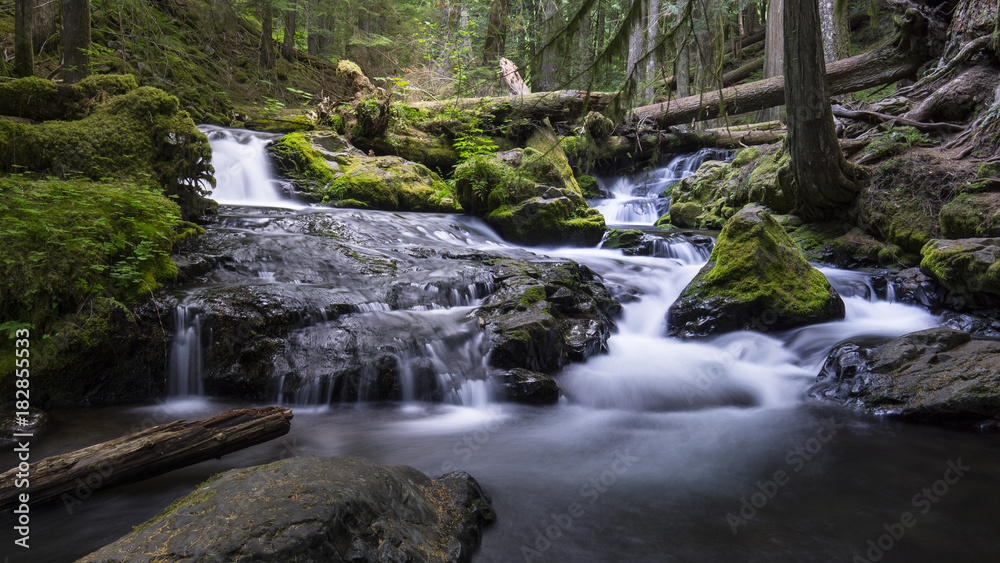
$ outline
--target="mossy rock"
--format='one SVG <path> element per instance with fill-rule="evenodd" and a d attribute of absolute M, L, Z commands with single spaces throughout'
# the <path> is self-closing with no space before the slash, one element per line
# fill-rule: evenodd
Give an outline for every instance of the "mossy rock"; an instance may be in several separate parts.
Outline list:
<path fill-rule="evenodd" d="M 749 201 L 764 205 L 780 214 L 790 213 L 795 205 L 795 197 L 792 189 L 789 165 L 790 159 L 788 151 L 782 148 L 760 159 L 747 179 L 746 189 L 746 196 Z M 740 153 L 746 153 L 746 149 Z"/>
<path fill-rule="evenodd" d="M 57 84 L 51 81 L 36 77 L 29 77 L 0 83 L 0 114 L 21 117 L 36 121 L 80 119 L 87 116 L 95 107 L 108 98 L 126 94 L 138 88 L 138 83 L 133 75 L 118 75 L 96 74 L 87 77 L 75 84 Z"/>
<path fill-rule="evenodd" d="M 604 198 L 605 196 L 597 179 L 593 176 L 583 174 L 576 177 L 580 187 L 582 196 L 587 199 L 597 199 Z"/>
<path fill-rule="evenodd" d="M 334 133 L 294 133 L 284 136 L 270 145 L 267 149 L 280 173 L 293 180 L 293 184 L 306 199 L 338 206 L 390 210 L 450 212 L 457 211 L 452 192 L 439 176 L 423 165 L 392 156 L 375 157 L 365 155 L 356 149 L 344 138 Z"/>
<path fill-rule="evenodd" d="M 695 228 L 698 224 L 698 217 L 704 213 L 704 209 L 700 204 L 692 202 L 679 202 L 671 204 L 669 212 L 670 220 L 673 225 L 680 228 Z"/>
<path fill-rule="evenodd" d="M 546 119 L 541 127 L 537 128 L 526 144 L 526 148 L 531 149 L 537 153 L 526 153 L 521 168 L 525 173 L 541 183 L 561 188 L 566 188 L 580 194 L 581 190 L 573 174 L 572 168 L 550 123 Z"/>
<path fill-rule="evenodd" d="M 724 226 L 708 262 L 670 308 L 668 314 L 668 331 L 671 336 L 695 337 L 736 330 L 780 330 L 809 324 L 842 319 L 845 313 L 844 303 L 824 275 L 806 262 L 787 233 L 766 211 L 751 204 L 739 212 Z"/>
<path fill-rule="evenodd" d="M 1000 236 L 1000 193 L 988 193 L 960 194 L 947 204 L 943 206 L 938 216 L 941 232 L 944 237 L 951 239 Z"/>
<path fill-rule="evenodd" d="M 211 149 L 206 136 L 197 129 L 188 115 L 180 110 L 177 98 L 155 88 L 143 87 L 107 99 L 105 103 L 95 106 L 87 117 L 74 121 L 48 121 L 36 126 L 0 120 L 0 172 L 30 172 L 61 177 L 82 177 L 97 180 L 108 178 L 133 179 L 145 182 L 150 178 L 169 196 L 175 196 L 185 220 L 199 217 L 214 205 L 204 197 L 203 182 L 214 182 L 210 174 Z M 109 81 L 119 85 L 129 85 L 129 79 Z M 95 81 L 95 88 L 103 82 Z"/>
<path fill-rule="evenodd" d="M 566 197 L 547 199 L 537 197 L 512 205 L 506 205 L 496 209 L 486 216 L 486 221 L 505 239 L 522 245 L 581 246 L 596 246 L 602 239 L 606 230 L 604 218 L 597 209 L 587 208 L 581 209 Z"/>
<path fill-rule="evenodd" d="M 625 230 L 619 229 L 609 229 L 607 237 L 602 244 L 602 248 L 613 249 L 618 249 L 635 247 L 641 244 L 644 233 L 638 229 L 629 229 Z"/>
<path fill-rule="evenodd" d="M 922 258 L 921 267 L 931 272 L 942 285 L 953 292 L 973 294 L 981 292 L 1000 295 L 1000 238 L 969 238 L 956 240 L 932 240 L 921 251 Z"/>

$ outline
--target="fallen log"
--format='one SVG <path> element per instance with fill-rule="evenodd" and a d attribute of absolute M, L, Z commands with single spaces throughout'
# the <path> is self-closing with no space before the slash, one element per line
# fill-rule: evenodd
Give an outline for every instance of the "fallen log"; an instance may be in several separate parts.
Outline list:
<path fill-rule="evenodd" d="M 654 121 L 660 127 L 716 118 L 722 114 L 735 115 L 783 105 L 785 100 L 784 91 L 784 76 L 767 79 L 637 108 L 630 113 L 632 120 L 639 122 L 645 120 Z M 847 94 L 914 76 L 923 60 L 920 56 L 901 52 L 892 47 L 883 47 L 870 52 L 832 63 L 827 66 L 827 81 L 831 95 Z"/>
<path fill-rule="evenodd" d="M 928 123 L 916 121 L 902 116 L 895 116 L 878 112 L 858 110 L 851 110 L 841 106 L 833 105 L 833 115 L 842 118 L 866 121 L 872 123 L 880 123 L 885 122 L 907 126 L 911 126 L 919 130 L 924 131 L 959 132 L 964 131 L 966 127 L 959 125 L 950 123 L 940 122 Z"/>
<path fill-rule="evenodd" d="M 659 154 L 690 151 L 708 147 L 736 149 L 749 146 L 774 143 L 780 141 L 786 130 L 780 122 L 773 121 L 757 124 L 718 128 L 696 131 L 678 131 L 651 133 L 635 136 L 610 136 L 599 146 L 599 152 L 604 159 L 639 159 L 648 158 Z"/>
<path fill-rule="evenodd" d="M 589 92 L 574 90 L 540 92 L 508 97 L 457 98 L 439 101 L 410 102 L 405 105 L 434 115 L 449 110 L 469 111 L 486 113 L 497 119 L 512 117 L 523 117 L 533 121 L 540 121 L 547 117 L 554 121 L 565 121 L 572 120 L 582 115 L 584 111 L 602 111 L 608 107 L 616 93 L 607 92 Z"/>
<path fill-rule="evenodd" d="M 49 457 L 30 464 L 27 487 L 15 486 L 20 470 L 15 468 L 0 475 L 0 509 L 21 505 L 20 495 L 28 494 L 28 504 L 35 505 L 61 498 L 70 505 L 80 501 L 73 493 L 83 485 L 90 491 L 145 479 L 246 448 L 286 434 L 290 430 L 291 409 L 273 406 L 264 408 L 231 410 L 207 419 L 191 422 L 179 420 L 65 454 Z"/>
<path fill-rule="evenodd" d="M 724 114 L 730 116 L 783 105 L 785 100 L 784 91 L 784 76 L 772 78 L 636 108 L 629 115 L 633 122 L 652 121 L 662 127 L 716 118 Z M 908 14 L 903 32 L 869 52 L 845 59 L 839 60 L 827 65 L 827 82 L 831 96 L 850 93 L 914 76 L 921 64 L 926 60 L 926 56 L 917 49 L 900 49 L 898 45 L 911 45 L 918 40 L 911 34 L 913 29 L 919 28 L 920 22 L 914 20 L 919 14 Z"/>

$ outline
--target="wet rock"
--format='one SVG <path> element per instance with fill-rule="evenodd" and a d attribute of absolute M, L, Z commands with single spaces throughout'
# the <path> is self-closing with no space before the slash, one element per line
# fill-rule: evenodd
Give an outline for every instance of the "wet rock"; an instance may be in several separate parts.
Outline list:
<path fill-rule="evenodd" d="M 261 466 L 230 470 L 203 483 L 198 489 L 121 539 L 81 559 L 82 563 L 151 560 L 163 562 L 200 561 L 393 561 L 459 562 L 470 560 L 481 539 L 482 528 L 495 520 L 490 501 L 474 478 L 463 472 L 451 472 L 435 480 L 408 466 L 386 466 L 358 457 L 298 457 Z"/>
<path fill-rule="evenodd" d="M 1000 342 L 985 340 L 972 340 L 968 333 L 948 328 L 935 328 L 908 334 L 881 345 L 847 343 L 833 350 L 818 377 L 818 382 L 811 391 L 812 396 L 838 401 L 872 413 L 889 415 L 911 421 L 950 424 L 971 425 L 996 417 L 1000 410 Z"/>
<path fill-rule="evenodd" d="M 667 312 L 669 335 L 690 338 L 736 330 L 778 330 L 844 318 L 845 311 L 843 301 L 823 274 L 806 262 L 791 239 L 777 222 L 764 210 L 752 205 L 744 208 L 729 221 L 721 233 L 709 260 Z"/>
<path fill-rule="evenodd" d="M 952 312 L 946 312 L 943 316 L 944 324 L 953 329 L 967 332 L 976 337 L 1000 340 L 1000 311 L 989 311 L 989 316 Z"/>
<path fill-rule="evenodd" d="M 937 309 L 943 306 L 945 290 L 934 278 L 920 268 L 908 268 L 888 277 L 893 288 L 893 292 L 897 300 L 904 303 L 923 306 L 932 309 Z"/>
<path fill-rule="evenodd" d="M 0 450 L 6 450 L 17 447 L 18 442 L 14 435 L 16 433 L 26 433 L 38 436 L 43 432 L 48 423 L 48 415 L 43 411 L 36 408 L 29 408 L 26 416 L 17 416 L 17 411 L 12 404 L 0 405 Z"/>
<path fill-rule="evenodd" d="M 494 379 L 498 382 L 508 400 L 515 402 L 527 404 L 553 404 L 559 401 L 560 391 L 555 381 L 547 375 L 520 368 L 517 368 L 495 374 Z"/>
<path fill-rule="evenodd" d="M 521 368 L 544 373 L 552 373 L 571 361 L 579 361 L 606 350 L 608 337 L 615 326 L 614 319 L 620 312 L 620 305 L 612 299 L 607 289 L 589 268 L 572 262 L 537 263 L 531 264 L 505 259 L 492 267 L 497 290 L 484 301 L 477 314 L 483 318 L 490 342 L 490 365 L 504 369 Z"/>

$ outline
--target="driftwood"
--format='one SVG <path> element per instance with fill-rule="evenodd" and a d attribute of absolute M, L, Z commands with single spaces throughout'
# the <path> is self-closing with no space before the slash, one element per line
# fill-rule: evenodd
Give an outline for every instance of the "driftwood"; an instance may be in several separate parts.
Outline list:
<path fill-rule="evenodd" d="M 650 120 L 662 126 L 716 118 L 722 113 L 734 115 L 783 105 L 785 100 L 784 77 L 780 76 L 764 80 L 641 107 L 634 109 L 630 115 L 636 121 Z M 827 66 L 827 81 L 831 95 L 845 94 L 900 80 L 914 75 L 924 59 L 914 53 L 902 52 L 889 44 L 870 52 L 834 62 Z"/>
<path fill-rule="evenodd" d="M 114 485 L 138 481 L 246 448 L 286 434 L 289 430 L 292 410 L 273 406 L 256 409 L 241 409 L 229 411 L 210 418 L 194 422 L 176 421 L 65 454 L 49 457 L 30 464 L 27 488 L 16 487 L 18 468 L 0 475 L 0 509 L 20 505 L 19 495 L 29 494 L 29 504 L 38 504 L 64 497 L 71 502 L 79 500 L 81 487 L 88 492 Z"/>
<path fill-rule="evenodd" d="M 530 90 L 525 83 L 523 79 L 518 72 L 518 68 L 513 62 L 506 58 L 501 57 L 499 61 L 500 67 L 500 75 L 503 82 L 507 88 L 510 96 L 521 96 L 526 94 L 530 94 Z"/>
<path fill-rule="evenodd" d="M 434 114 L 449 110 L 469 111 L 486 113 L 497 118 L 522 117 L 535 121 L 540 121 L 547 117 L 555 121 L 563 121 L 572 120 L 582 115 L 586 111 L 601 111 L 609 106 L 615 93 L 577 91 L 576 89 L 526 94 L 522 96 L 510 97 L 456 98 L 446 100 L 408 103 L 407 106 Z"/>

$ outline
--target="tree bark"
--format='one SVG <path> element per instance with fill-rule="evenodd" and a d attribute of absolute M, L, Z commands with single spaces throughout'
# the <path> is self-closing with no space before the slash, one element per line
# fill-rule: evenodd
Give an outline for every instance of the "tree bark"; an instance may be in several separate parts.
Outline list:
<path fill-rule="evenodd" d="M 557 27 L 556 22 L 557 8 L 554 0 L 548 0 L 544 5 L 542 16 L 543 42 L 543 50 L 540 54 L 540 70 L 539 75 L 535 81 L 537 91 L 548 91 L 554 89 L 557 83 L 558 57 L 554 45 L 544 46 L 549 40 Z"/>
<path fill-rule="evenodd" d="M 62 18 L 62 28 L 61 37 L 63 53 L 63 67 L 62 76 L 67 83 L 76 83 L 90 74 L 91 25 L 90 0 L 61 0 Z"/>
<path fill-rule="evenodd" d="M 630 113 L 634 119 L 652 120 L 663 126 L 686 123 L 718 117 L 722 110 L 729 116 L 782 105 L 785 97 L 785 82 L 782 76 L 773 78 L 734 86 L 716 91 L 636 108 Z M 831 95 L 845 94 L 900 80 L 914 75 L 924 60 L 920 55 L 899 51 L 889 43 L 872 51 L 838 61 L 828 66 L 826 77 Z"/>
<path fill-rule="evenodd" d="M 736 149 L 748 146 L 776 143 L 788 132 L 780 122 L 771 122 L 726 128 L 717 128 L 698 131 L 693 131 L 645 134 L 638 137 L 610 136 L 599 146 L 599 153 L 603 159 L 633 158 L 640 159 L 652 157 L 667 152 L 679 152 L 692 151 L 707 147 Z"/>
<path fill-rule="evenodd" d="M 34 55 L 32 31 L 33 15 L 35 0 L 15 0 L 14 21 L 14 73 L 21 78 L 34 75 Z"/>
<path fill-rule="evenodd" d="M 828 64 L 849 56 L 849 23 L 843 12 L 837 13 L 836 6 L 837 0 L 820 0 L 819 9 L 821 19 L 822 37 L 825 62 Z M 841 4 L 846 7 L 846 1 Z"/>
<path fill-rule="evenodd" d="M 297 10 L 295 0 L 290 0 L 288 7 L 285 12 L 284 25 L 284 32 L 282 48 L 282 54 L 285 59 L 291 62 L 294 61 L 294 54 Z"/>
<path fill-rule="evenodd" d="M 795 211 L 807 221 L 825 220 L 854 200 L 858 189 L 850 167 L 843 155 L 838 142 L 827 83 L 818 1 L 814 0 L 786 1 L 784 8 L 785 29 L 784 38 L 784 74 L 788 87 L 784 90 L 788 117 L 788 143 L 791 176 L 796 199 Z"/>
<path fill-rule="evenodd" d="M 490 65 L 494 61 L 499 60 L 504 54 L 508 29 L 508 13 L 510 4 L 510 0 L 493 0 L 490 9 L 483 54 L 483 65 Z"/>
<path fill-rule="evenodd" d="M 264 0 L 261 9 L 261 24 L 262 28 L 260 42 L 259 66 L 264 69 L 271 69 L 274 65 L 273 38 L 273 7 L 270 0 Z"/>
<path fill-rule="evenodd" d="M 30 465 L 30 485 L 26 488 L 15 487 L 17 468 L 0 475 L 0 509 L 20 505 L 19 495 L 28 493 L 30 506 L 62 498 L 71 503 L 80 501 L 72 493 L 84 483 L 92 490 L 143 480 L 183 467 L 218 457 L 282 436 L 290 430 L 291 409 L 273 406 L 257 409 L 242 409 L 229 411 L 210 418 L 194 422 L 176 421 L 65 454 L 49 457 Z"/>
<path fill-rule="evenodd" d="M 34 54 L 40 54 L 43 48 L 54 49 L 55 45 L 47 46 L 46 43 L 49 38 L 56 34 L 58 29 L 57 24 L 57 19 L 59 12 L 59 2 L 56 0 L 35 0 L 35 6 L 33 14 L 32 31 Z"/>
<path fill-rule="evenodd" d="M 767 79 L 780 76 L 784 73 L 783 60 L 784 47 L 783 42 L 783 0 L 769 0 L 765 28 L 765 46 L 763 79 Z M 771 107 L 762 112 L 760 117 L 764 120 L 781 120 L 783 116 L 781 107 Z"/>

